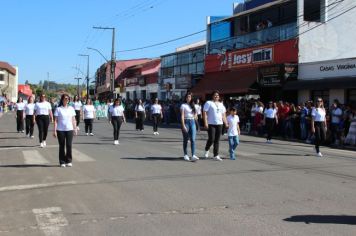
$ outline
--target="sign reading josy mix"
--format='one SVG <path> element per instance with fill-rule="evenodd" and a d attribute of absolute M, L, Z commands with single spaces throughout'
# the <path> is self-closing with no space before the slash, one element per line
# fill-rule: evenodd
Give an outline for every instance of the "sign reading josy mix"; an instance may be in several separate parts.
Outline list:
<path fill-rule="evenodd" d="M 226 58 L 223 60 L 221 65 L 224 66 L 228 65 L 228 68 L 232 68 L 245 67 L 252 66 L 258 64 L 265 64 L 273 62 L 273 47 L 269 47 L 267 48 L 263 48 L 252 50 L 246 50 L 228 53 Z"/>

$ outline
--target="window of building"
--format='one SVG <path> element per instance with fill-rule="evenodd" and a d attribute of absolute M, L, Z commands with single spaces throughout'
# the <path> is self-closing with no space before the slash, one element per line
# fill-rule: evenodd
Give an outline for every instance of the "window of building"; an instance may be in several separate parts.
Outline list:
<path fill-rule="evenodd" d="M 231 31 L 231 22 L 218 22 L 210 25 L 210 40 L 213 41 L 217 41 L 223 39 L 228 38 L 232 36 Z"/>
<path fill-rule="evenodd" d="M 356 103 L 356 89 L 349 89 L 347 92 L 347 103 L 351 104 L 352 103 Z"/>
<path fill-rule="evenodd" d="M 325 0 L 304 0 L 304 21 L 322 22 L 323 21 L 325 20 Z"/>
<path fill-rule="evenodd" d="M 0 81 L 4 81 L 5 76 L 4 78 L 4 76 L 5 75 L 0 73 Z"/>
<path fill-rule="evenodd" d="M 201 63 L 197 63 L 197 73 L 204 73 L 204 64 L 202 61 Z"/>
<path fill-rule="evenodd" d="M 197 71 L 196 64 L 190 64 L 189 67 L 189 73 L 191 74 L 195 74 Z"/>
<path fill-rule="evenodd" d="M 180 75 L 181 74 L 180 69 L 180 68 L 181 67 L 178 66 L 174 67 L 174 76 Z"/>
<path fill-rule="evenodd" d="M 182 75 L 188 74 L 189 70 L 189 69 L 188 65 L 182 65 L 180 69 L 181 76 Z"/>

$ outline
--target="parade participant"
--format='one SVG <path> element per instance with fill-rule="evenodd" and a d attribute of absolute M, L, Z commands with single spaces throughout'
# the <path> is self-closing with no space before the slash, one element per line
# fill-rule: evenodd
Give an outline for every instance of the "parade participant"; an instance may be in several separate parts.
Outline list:
<path fill-rule="evenodd" d="M 34 100 L 33 96 L 29 96 L 28 98 L 28 102 L 25 107 L 25 112 L 26 116 L 25 120 L 26 126 L 26 135 L 31 138 L 34 138 L 33 134 L 34 128 L 34 109 L 35 107 Z"/>
<path fill-rule="evenodd" d="M 139 131 L 139 130 L 142 131 L 144 130 L 144 121 L 146 117 L 145 112 L 145 108 L 143 103 L 141 99 L 139 99 L 135 107 L 135 112 L 136 126 L 136 130 Z"/>
<path fill-rule="evenodd" d="M 93 121 L 95 118 L 95 108 L 93 105 L 92 100 L 88 98 L 86 102 L 86 105 L 83 106 L 83 118 L 85 125 L 85 132 L 88 137 L 88 135 L 92 136 L 94 135 L 92 131 L 93 131 Z"/>
<path fill-rule="evenodd" d="M 73 107 L 75 111 L 76 115 L 75 117 L 76 119 L 76 126 L 78 131 L 80 130 L 79 127 L 81 112 L 82 108 L 82 104 L 80 100 L 79 99 L 78 95 L 75 95 L 74 98 Z"/>
<path fill-rule="evenodd" d="M 278 121 L 277 110 L 276 110 L 272 101 L 270 101 L 267 108 L 265 109 L 264 114 L 264 123 L 266 127 L 267 133 L 267 139 L 266 143 L 272 143 L 271 138 L 272 140 L 272 135 L 274 130 L 275 124 L 278 125 Z"/>
<path fill-rule="evenodd" d="M 184 160 L 189 161 L 190 161 L 187 151 L 188 140 L 190 140 L 192 157 L 191 160 L 196 161 L 200 159 L 195 155 L 195 148 L 196 130 L 196 126 L 197 112 L 192 98 L 192 94 L 193 93 L 189 92 L 185 95 L 185 103 L 182 104 L 180 108 L 181 114 L 181 120 L 183 139 L 183 144 Z"/>
<path fill-rule="evenodd" d="M 122 122 L 126 123 L 126 121 L 124 113 L 124 109 L 123 107 L 120 99 L 115 99 L 114 103 L 109 109 L 109 123 L 110 121 L 113 127 L 114 145 L 119 145 L 119 134 L 122 123 Z"/>
<path fill-rule="evenodd" d="M 312 131 L 315 135 L 315 149 L 318 157 L 322 157 L 323 156 L 321 152 L 320 151 L 320 145 L 325 141 L 326 135 L 327 126 L 326 121 L 326 113 L 325 109 L 323 105 L 323 100 L 320 98 L 317 99 L 317 104 L 315 108 L 313 108 L 312 113 L 311 112 L 312 118 L 311 127 Z"/>
<path fill-rule="evenodd" d="M 74 108 L 68 105 L 69 100 L 69 96 L 66 94 L 62 94 L 60 102 L 54 114 L 55 119 L 54 124 L 54 137 L 58 138 L 59 148 L 59 159 L 60 167 L 72 167 L 72 145 L 73 135 L 77 135 L 76 122 L 75 118 L 76 114 Z"/>
<path fill-rule="evenodd" d="M 53 122 L 53 116 L 52 109 L 50 103 L 46 101 L 46 97 L 45 93 L 40 95 L 40 100 L 35 105 L 34 112 L 35 110 L 35 116 L 34 118 L 36 122 L 38 127 L 39 135 L 40 146 L 41 148 L 46 147 L 46 140 L 48 132 L 48 128 L 50 121 Z"/>
<path fill-rule="evenodd" d="M 19 97 L 17 102 L 15 106 L 16 115 L 15 116 L 17 123 L 17 132 L 20 133 L 24 133 L 24 113 L 25 105 L 27 105 L 23 102 L 23 98 L 21 97 Z"/>
<path fill-rule="evenodd" d="M 163 119 L 162 107 L 161 106 L 159 103 L 159 102 L 158 98 L 156 98 L 153 105 L 151 107 L 151 119 L 153 119 L 153 129 L 154 135 L 159 135 L 158 130 L 158 124 L 160 119 Z"/>
<path fill-rule="evenodd" d="M 341 135 L 339 129 L 341 121 L 342 123 L 343 112 L 341 108 L 338 100 L 334 100 L 334 101 L 331 108 L 331 122 L 330 126 L 331 136 L 331 144 L 335 145 L 339 145 L 340 143 Z"/>
<path fill-rule="evenodd" d="M 222 160 L 219 156 L 219 143 L 223 124 L 228 127 L 226 119 L 226 109 L 223 104 L 219 100 L 219 92 L 215 90 L 212 94 L 213 101 L 207 101 L 204 106 L 203 111 L 204 126 L 208 131 L 208 139 L 205 148 L 205 153 L 204 157 L 207 158 L 209 157 L 209 150 L 213 143 L 214 147 L 213 151 L 215 160 L 222 161 Z"/>
<path fill-rule="evenodd" d="M 196 127 L 198 131 L 200 131 L 200 127 L 202 124 L 202 108 L 200 102 L 200 100 L 198 99 L 196 99 L 195 108 L 197 114 L 197 118 Z"/>
<path fill-rule="evenodd" d="M 229 113 L 230 113 L 228 117 L 227 115 L 228 131 L 229 151 L 231 160 L 235 160 L 235 151 L 238 145 L 239 145 L 239 141 L 240 129 L 239 125 L 240 121 L 239 117 L 237 114 L 237 109 L 235 108 L 230 108 Z"/>

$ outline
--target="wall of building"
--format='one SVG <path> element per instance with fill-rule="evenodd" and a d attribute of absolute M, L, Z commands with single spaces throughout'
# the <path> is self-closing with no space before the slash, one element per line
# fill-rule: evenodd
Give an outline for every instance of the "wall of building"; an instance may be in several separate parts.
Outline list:
<path fill-rule="evenodd" d="M 307 102 L 306 101 L 310 100 L 310 90 L 299 90 L 298 93 L 298 101 L 299 105 L 301 103 Z"/>
<path fill-rule="evenodd" d="M 329 102 L 330 106 L 332 102 L 336 99 L 342 104 L 346 103 L 345 102 L 345 95 L 346 97 L 345 90 L 343 89 L 332 89 L 328 92 L 330 93 L 329 97 L 330 96 Z"/>

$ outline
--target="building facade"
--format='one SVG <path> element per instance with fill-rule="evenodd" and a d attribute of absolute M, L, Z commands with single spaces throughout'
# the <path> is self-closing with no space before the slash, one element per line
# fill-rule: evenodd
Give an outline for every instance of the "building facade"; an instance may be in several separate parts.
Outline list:
<path fill-rule="evenodd" d="M 18 98 L 18 67 L 11 66 L 11 65 L 6 62 L 1 62 L 0 60 L 0 90 L 1 94 L 0 95 L 6 98 L 12 102 L 16 102 Z"/>

